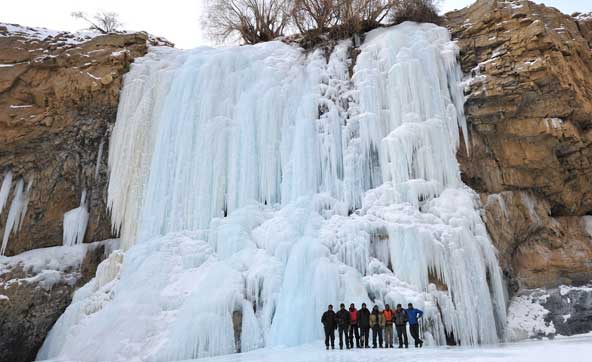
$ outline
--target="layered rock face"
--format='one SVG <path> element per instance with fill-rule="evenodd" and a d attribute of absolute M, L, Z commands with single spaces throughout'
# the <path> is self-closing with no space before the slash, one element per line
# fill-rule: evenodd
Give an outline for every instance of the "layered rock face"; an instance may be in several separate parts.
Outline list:
<path fill-rule="evenodd" d="M 0 24 L 0 178 L 11 172 L 12 180 L 4 212 L 0 207 L 0 236 L 5 235 L 7 227 L 12 229 L 6 244 L 5 255 L 13 255 L 36 248 L 61 245 L 62 241 L 64 213 L 80 206 L 82 193 L 86 190 L 86 202 L 89 213 L 85 241 L 102 240 L 111 237 L 111 227 L 106 205 L 108 131 L 115 120 L 122 77 L 135 57 L 144 55 L 148 48 L 148 35 L 144 33 L 87 36 Z M 20 179 L 22 182 L 22 197 L 24 204 L 17 216 L 19 227 L 9 222 L 10 209 L 18 192 Z"/>
<path fill-rule="evenodd" d="M 172 45 L 163 40 L 152 38 L 143 33 L 99 35 L 95 34 L 72 34 L 0 23 L 0 240 L 5 241 L 5 255 L 12 258 L 0 257 L 0 361 L 33 361 L 46 335 L 71 300 L 74 290 L 94 276 L 97 266 L 112 249 L 101 243 L 49 248 L 63 243 L 64 214 L 80 205 L 82 195 L 86 194 L 85 207 L 89 214 L 87 231 L 82 230 L 85 242 L 108 239 L 111 235 L 111 225 L 106 206 L 108 141 L 111 127 L 115 121 L 123 75 L 136 57 L 144 56 L 150 45 Z"/>
<path fill-rule="evenodd" d="M 466 77 L 466 114 L 470 127 L 470 154 L 459 152 L 464 181 L 481 194 L 488 230 L 499 251 L 502 267 L 509 278 L 512 293 L 521 288 L 554 287 L 561 284 L 584 284 L 592 279 L 592 242 L 590 232 L 586 230 L 586 215 L 592 214 L 592 59 L 588 16 L 569 17 L 555 9 L 525 1 L 479 0 L 470 7 L 447 14 L 446 21 L 461 50 L 461 64 Z"/>

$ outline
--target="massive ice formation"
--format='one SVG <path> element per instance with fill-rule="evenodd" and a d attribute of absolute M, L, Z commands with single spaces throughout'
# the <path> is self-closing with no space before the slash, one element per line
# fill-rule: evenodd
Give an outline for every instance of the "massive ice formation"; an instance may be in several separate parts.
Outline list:
<path fill-rule="evenodd" d="M 355 65 L 351 64 L 349 41 L 341 42 L 327 60 L 322 49 L 309 53 L 278 41 L 236 48 L 201 48 L 189 51 L 156 48 L 135 63 L 126 78 L 109 150 L 110 179 L 109 198 L 115 229 L 120 230 L 126 253 L 115 254 L 100 267 L 96 278 L 76 294 L 73 302 L 52 330 L 38 357 L 62 357 L 77 360 L 129 360 L 164 361 L 229 353 L 274 345 L 294 345 L 318 339 L 322 333 L 319 318 L 328 303 L 413 303 L 425 310 L 424 329 L 428 343 L 445 344 L 447 337 L 463 344 L 496 343 L 505 319 L 504 289 L 495 253 L 479 214 L 477 196 L 461 182 L 455 156 L 461 134 L 467 137 L 456 48 L 446 29 L 429 24 L 405 23 L 389 29 L 376 30 L 366 35 Z"/>

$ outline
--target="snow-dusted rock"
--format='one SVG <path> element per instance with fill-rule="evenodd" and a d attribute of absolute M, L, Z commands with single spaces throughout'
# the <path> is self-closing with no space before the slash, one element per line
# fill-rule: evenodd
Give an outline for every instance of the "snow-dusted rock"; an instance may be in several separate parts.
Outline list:
<path fill-rule="evenodd" d="M 31 250 L 12 257 L 0 256 L 0 336 L 0 361 L 5 362 L 33 361 L 46 335 L 71 300 L 74 290 L 92 278 L 99 262 L 119 244 L 117 240 L 70 246 L 61 246 Z"/>

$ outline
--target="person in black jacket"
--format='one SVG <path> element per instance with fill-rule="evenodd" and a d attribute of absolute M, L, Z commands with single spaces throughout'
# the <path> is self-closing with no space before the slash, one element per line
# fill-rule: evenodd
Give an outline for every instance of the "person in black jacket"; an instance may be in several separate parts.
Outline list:
<path fill-rule="evenodd" d="M 339 343 L 340 349 L 343 349 L 343 339 L 344 333 L 346 338 L 346 346 L 349 350 L 350 347 L 348 339 L 348 330 L 350 323 L 350 316 L 349 311 L 345 310 L 345 306 L 342 302 L 340 305 L 340 310 L 336 314 L 337 328 L 338 326 Z"/>
<path fill-rule="evenodd" d="M 399 348 L 403 348 L 403 344 L 408 349 L 408 338 L 406 326 L 408 319 L 407 312 L 403 309 L 401 304 L 398 304 L 396 309 L 394 313 L 394 321 L 398 338 L 399 344 Z"/>
<path fill-rule="evenodd" d="M 360 329 L 361 345 L 362 348 L 369 348 L 369 336 L 370 324 L 369 320 L 370 316 L 370 312 L 367 308 L 365 303 L 362 303 L 362 307 L 358 312 L 358 324 Z"/>
<path fill-rule="evenodd" d="M 325 340 L 326 349 L 328 350 L 330 345 L 332 350 L 334 348 L 335 334 L 335 330 L 337 327 L 337 320 L 335 312 L 333 310 L 333 306 L 329 305 L 327 311 L 322 314 L 321 322 L 324 326 Z"/>

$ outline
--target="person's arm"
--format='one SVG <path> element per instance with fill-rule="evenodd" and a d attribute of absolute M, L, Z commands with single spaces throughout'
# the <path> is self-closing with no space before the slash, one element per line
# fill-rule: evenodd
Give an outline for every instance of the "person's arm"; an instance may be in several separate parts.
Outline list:
<path fill-rule="evenodd" d="M 321 323 L 324 325 L 326 321 L 326 313 L 323 313 L 321 320 Z"/>
<path fill-rule="evenodd" d="M 423 316 L 423 311 L 418 309 L 418 314 L 419 312 L 418 318 L 422 318 Z"/>

